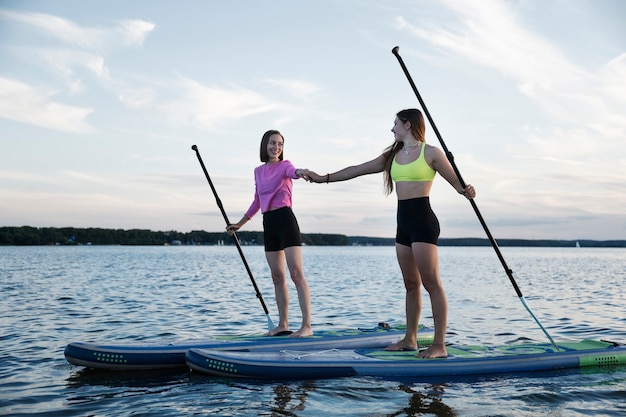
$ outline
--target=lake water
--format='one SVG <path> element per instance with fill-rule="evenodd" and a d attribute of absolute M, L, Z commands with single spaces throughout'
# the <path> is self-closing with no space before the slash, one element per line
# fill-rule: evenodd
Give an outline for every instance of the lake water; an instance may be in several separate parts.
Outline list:
<path fill-rule="evenodd" d="M 175 416 L 198 415 L 233 416 L 600 416 L 626 415 L 626 366 L 608 371 L 596 369 L 438 381 L 390 380 L 360 377 L 286 382 L 215 378 L 181 370 L 153 372 L 97 372 L 69 365 L 62 354 L 66 344 L 73 341 L 128 343 L 163 342 L 214 335 L 259 333 L 266 330 L 267 320 L 235 247 L 118 247 L 81 246 L 77 247 L 0 247 L 1 328 L 0 333 L 0 416 Z M 624 292 L 626 269 L 626 249 L 550 248 L 506 248 L 500 248 L 533 312 L 555 340 L 594 338 L 626 343 L 626 310 Z M 397 324 L 404 323 L 404 292 L 393 247 L 308 247 L 303 247 L 305 271 L 312 295 L 314 329 L 372 327 L 382 321 Z M 547 340 L 521 303 L 492 248 L 442 247 L 440 251 L 442 277 L 449 301 L 448 342 L 493 344 L 529 339 L 541 341 Z M 272 286 L 262 248 L 246 246 L 243 250 L 275 323 L 277 318 Z M 297 329 L 300 320 L 294 288 L 292 284 L 291 326 Z M 430 304 L 426 295 L 421 323 L 432 327 Z"/>

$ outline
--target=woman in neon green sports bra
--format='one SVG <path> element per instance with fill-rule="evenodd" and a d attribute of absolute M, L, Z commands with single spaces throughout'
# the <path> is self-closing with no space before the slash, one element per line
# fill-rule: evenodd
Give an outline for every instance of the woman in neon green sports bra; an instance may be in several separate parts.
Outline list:
<path fill-rule="evenodd" d="M 433 345 L 418 353 L 418 357 L 431 358 L 446 357 L 445 336 L 447 324 L 447 299 L 440 279 L 437 242 L 439 235 L 439 223 L 430 206 L 429 195 L 433 181 L 437 172 L 453 186 L 457 192 L 472 200 L 476 194 L 474 188 L 469 184 L 463 188 L 451 165 L 441 150 L 425 143 L 425 123 L 421 112 L 417 109 L 407 109 L 397 113 L 392 130 L 396 141 L 375 159 L 331 173 L 321 176 L 312 171 L 307 171 L 305 177 L 314 182 L 324 183 L 343 181 L 364 175 L 384 172 L 385 190 L 387 194 L 392 193 L 395 185 L 398 202 L 397 218 L 396 253 L 406 289 L 406 305 L 407 325 L 405 337 L 399 342 L 388 347 L 387 350 L 417 350 L 417 332 L 422 303 L 421 298 L 421 284 L 427 290 L 431 301 L 435 332 Z"/>

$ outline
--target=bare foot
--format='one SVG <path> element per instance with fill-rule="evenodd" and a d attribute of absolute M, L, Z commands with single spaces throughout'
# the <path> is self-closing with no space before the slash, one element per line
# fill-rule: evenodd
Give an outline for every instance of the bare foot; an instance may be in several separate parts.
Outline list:
<path fill-rule="evenodd" d="M 426 349 L 420 352 L 416 357 L 421 358 L 444 358 L 448 356 L 446 348 L 444 344 L 433 344 Z"/>
<path fill-rule="evenodd" d="M 297 331 L 291 334 L 290 337 L 299 338 L 299 337 L 303 337 L 312 336 L 313 334 L 312 328 L 309 326 L 304 327 L 304 326 Z"/>
<path fill-rule="evenodd" d="M 398 342 L 385 348 L 386 351 L 416 351 L 417 349 L 417 344 L 409 343 L 411 342 L 406 342 L 404 338 Z"/>
<path fill-rule="evenodd" d="M 278 326 L 264 335 L 269 336 L 273 336 L 289 334 L 291 333 L 288 328 L 282 326 Z"/>

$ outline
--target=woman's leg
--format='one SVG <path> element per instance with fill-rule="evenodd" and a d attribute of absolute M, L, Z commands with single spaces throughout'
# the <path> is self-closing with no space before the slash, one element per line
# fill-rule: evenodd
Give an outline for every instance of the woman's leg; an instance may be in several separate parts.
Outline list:
<path fill-rule="evenodd" d="M 394 351 L 401 350 L 417 350 L 417 332 L 421 308 L 421 280 L 411 247 L 396 243 L 396 252 L 397 258 L 402 274 L 406 291 L 405 301 L 406 321 L 406 333 L 404 338 L 396 344 L 387 347 L 386 350 L 390 350 Z"/>
<path fill-rule="evenodd" d="M 419 357 L 429 358 L 446 357 L 447 353 L 445 345 L 445 339 L 447 324 L 447 316 L 448 308 L 446 295 L 440 277 L 439 270 L 438 249 L 437 245 L 426 243 L 413 243 L 412 248 L 415 261 L 423 284 L 430 297 L 434 324 L 434 337 L 433 344 L 425 350 L 419 353 Z"/>
<path fill-rule="evenodd" d="M 288 313 L 289 297 L 286 279 L 285 264 L 285 255 L 283 251 L 274 251 L 270 252 L 265 252 L 267 261 L 270 269 L 275 291 L 275 295 L 279 314 L 279 324 L 272 330 L 267 334 L 271 336 L 289 330 Z"/>
<path fill-rule="evenodd" d="M 291 277 L 296 287 L 300 309 L 301 309 L 302 319 L 302 323 L 300 329 L 291 335 L 293 337 L 301 337 L 313 335 L 311 320 L 311 305 L 309 288 L 303 272 L 302 250 L 301 246 L 293 246 L 285 248 L 286 259 L 290 274 Z"/>

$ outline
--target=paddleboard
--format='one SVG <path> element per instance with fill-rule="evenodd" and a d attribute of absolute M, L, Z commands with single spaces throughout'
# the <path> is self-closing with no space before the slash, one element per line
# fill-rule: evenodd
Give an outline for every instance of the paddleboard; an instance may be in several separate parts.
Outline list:
<path fill-rule="evenodd" d="M 284 350 L 268 352 L 230 352 L 202 349 L 190 349 L 186 355 L 186 361 L 191 370 L 220 376 L 271 379 L 300 379 L 357 376 L 394 377 L 443 377 L 543 371 L 592 366 L 609 366 L 626 365 L 626 346 L 604 341 L 584 340 L 585 341 L 557 343 L 558 351 L 551 343 L 528 343 L 497 346 L 447 346 L 448 357 L 439 359 L 422 359 L 416 357 L 416 352 L 392 352 L 368 349 Z"/>
<path fill-rule="evenodd" d="M 242 335 L 238 336 L 225 336 L 208 339 L 190 339 L 164 344 L 153 343 L 149 344 L 129 344 L 123 345 L 74 342 L 67 345 L 64 351 L 65 358 L 70 364 L 91 368 L 113 370 L 140 370 L 185 367 L 185 353 L 190 349 L 237 350 L 241 351 L 293 349 L 307 350 L 341 348 L 351 349 L 372 348 L 381 348 L 397 342 L 405 335 L 405 325 L 391 327 L 384 322 L 373 328 L 363 329 L 316 330 L 313 336 L 301 338 L 292 338 L 287 336 Z M 433 330 L 420 326 L 418 337 L 420 345 L 432 344 Z"/>

